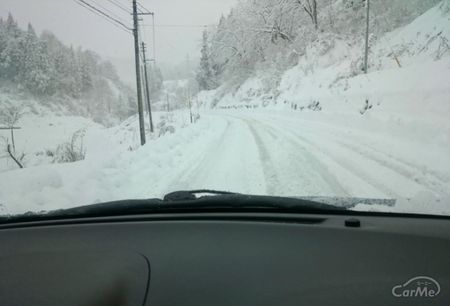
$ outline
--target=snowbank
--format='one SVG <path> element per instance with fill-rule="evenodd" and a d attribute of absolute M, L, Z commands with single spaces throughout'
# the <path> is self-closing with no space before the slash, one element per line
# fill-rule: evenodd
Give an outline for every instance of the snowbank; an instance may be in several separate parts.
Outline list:
<path fill-rule="evenodd" d="M 34 160 L 39 165 L 0 173 L 0 213 L 23 213 L 29 211 L 38 211 L 77 206 L 84 204 L 130 198 L 145 198 L 150 195 L 161 196 L 167 192 L 168 181 L 175 181 L 177 173 L 174 169 L 186 167 L 192 159 L 201 154 L 202 143 L 220 129 L 220 122 L 216 126 L 200 121 L 195 125 L 186 125 L 189 121 L 189 113 L 185 110 L 172 113 L 169 117 L 167 113 L 154 112 L 155 135 L 147 138 L 148 144 L 140 148 L 137 118 L 130 118 L 120 126 L 108 129 L 103 128 L 88 120 L 75 117 L 52 117 L 26 118 L 23 123 L 23 127 L 28 127 L 27 122 L 30 121 L 31 127 L 23 130 L 24 134 L 18 146 L 25 144 L 30 148 L 40 147 L 43 143 L 56 145 L 67 137 L 72 130 L 83 126 L 87 128 L 85 143 L 87 152 L 85 160 L 73 163 L 61 164 L 46 164 L 50 161 Z M 162 123 L 173 126 L 170 132 L 157 137 Z M 191 151 L 183 151 L 184 147 L 191 148 Z M 185 146 L 198 142 L 198 146 Z M 52 121 L 52 127 L 47 123 Z M 60 134 L 56 135 L 57 130 Z"/>

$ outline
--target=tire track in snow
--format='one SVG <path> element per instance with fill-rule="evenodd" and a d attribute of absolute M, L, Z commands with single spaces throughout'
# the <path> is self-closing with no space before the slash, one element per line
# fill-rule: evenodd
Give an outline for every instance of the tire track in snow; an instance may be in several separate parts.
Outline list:
<path fill-rule="evenodd" d="M 355 141 L 350 144 L 347 138 L 332 131 L 326 131 L 328 132 L 322 131 L 318 132 L 329 141 L 350 152 L 355 153 L 366 159 L 370 160 L 378 165 L 379 167 L 387 169 L 393 173 L 412 183 L 422 187 L 439 195 L 449 196 L 447 183 L 450 182 L 450 178 L 447 178 L 432 171 L 427 171 L 424 174 L 424 169 L 412 164 L 392 155 L 381 151 L 366 143 L 362 143 L 360 139 L 354 139 Z M 314 132 L 308 131 L 306 133 L 310 135 L 317 135 L 317 131 Z M 299 135 L 297 131 L 292 133 Z M 294 128 L 291 124 L 291 129 L 294 130 Z"/>
<path fill-rule="evenodd" d="M 211 161 L 212 156 L 216 156 L 222 147 L 225 139 L 226 134 L 229 132 L 230 122 L 229 120 L 226 120 L 226 125 L 223 131 L 217 139 L 218 140 L 213 142 L 207 147 L 211 149 L 200 151 L 203 153 L 201 157 L 198 161 L 194 158 L 193 158 L 196 162 L 192 164 L 189 168 L 183 170 L 173 182 L 169 184 L 171 191 L 178 190 L 183 190 L 196 189 L 192 185 L 195 178 L 206 169 L 213 169 L 214 167 Z"/>
<path fill-rule="evenodd" d="M 363 151 L 368 153 L 361 152 L 361 154 L 365 154 L 369 158 L 380 160 L 380 158 L 382 162 L 389 163 L 386 166 L 392 169 L 399 169 L 399 173 L 404 173 L 408 172 L 417 175 L 417 173 L 425 173 L 431 177 L 437 182 L 443 185 L 450 183 L 450 176 L 444 174 L 431 169 L 427 169 L 427 166 L 423 165 L 417 165 L 411 162 L 404 160 L 399 157 L 381 150 L 368 143 L 362 139 L 353 136 L 353 141 L 351 145 L 355 146 L 359 146 L 359 151 Z M 331 130 L 327 136 L 333 139 L 337 138 L 341 139 L 342 145 L 346 146 L 350 146 L 350 143 L 348 142 L 348 138 Z M 331 128 L 328 125 L 320 124 L 328 130 Z M 378 156 L 374 158 L 371 156 L 375 156 L 378 155 Z M 423 176 L 422 179 L 427 180 Z M 412 175 L 407 174 L 408 177 Z M 413 170 L 412 172 L 409 170 Z M 446 189 L 446 187 L 442 187 Z M 432 182 L 429 183 L 433 184 Z"/>
<path fill-rule="evenodd" d="M 244 122 L 235 118 L 223 116 L 214 120 L 222 120 L 226 122 L 221 132 L 210 138 L 206 141 L 205 145 L 198 149 L 203 152 L 201 159 L 197 157 L 190 158 L 194 163 L 179 173 L 178 178 L 173 180 L 169 186 L 172 190 L 189 189 L 212 189 L 236 192 L 258 194 L 266 194 L 266 186 L 257 148 L 250 130 Z"/>
<path fill-rule="evenodd" d="M 369 147 L 367 147 L 359 145 L 346 143 L 342 141 L 337 141 L 336 143 L 351 150 L 356 153 L 375 162 L 381 166 L 389 169 L 393 171 L 407 179 L 430 190 L 442 195 L 449 196 L 447 192 L 447 187 L 445 186 L 445 182 L 443 182 L 437 177 L 431 173 L 427 173 L 422 175 L 419 174 L 424 171 L 418 167 L 412 167 L 402 161 L 395 159 L 391 157 L 387 159 L 380 156 L 381 154 L 390 156 L 382 152 L 378 152 L 378 154 L 376 150 L 364 150 Z M 424 175 L 428 174 L 432 179 L 427 179 Z M 403 165 L 399 164 L 402 163 Z"/>
<path fill-rule="evenodd" d="M 277 126 L 266 123 L 262 123 L 261 121 L 258 121 L 259 124 L 264 125 L 268 128 L 274 129 L 279 134 L 291 135 L 291 141 L 294 141 L 299 147 L 303 147 L 306 151 L 319 152 L 329 158 L 328 159 L 337 164 L 350 173 L 371 186 L 375 189 L 391 197 L 396 198 L 400 197 L 395 191 L 383 184 L 369 174 L 360 167 L 359 168 L 351 161 L 346 158 L 341 157 L 335 154 L 333 154 L 309 140 L 299 135 L 297 131 L 293 131 L 289 129 L 283 129 Z M 338 179 L 330 173 L 330 175 L 337 184 L 339 184 Z M 327 168 L 324 166 L 325 170 Z M 328 174 L 330 172 L 327 170 Z M 341 188 L 345 190 L 342 186 Z"/>
<path fill-rule="evenodd" d="M 248 124 L 248 127 L 253 136 L 257 146 L 258 147 L 259 157 L 263 167 L 263 171 L 266 181 L 266 190 L 269 195 L 279 195 L 280 193 L 276 191 L 280 185 L 280 181 L 276 172 L 273 166 L 274 162 L 271 158 L 269 153 L 262 139 L 258 133 L 251 124 Z"/>
<path fill-rule="evenodd" d="M 257 144 L 266 177 L 268 189 L 268 193 L 272 195 L 309 195 L 348 196 L 347 192 L 325 166 L 302 146 L 294 142 L 283 134 L 271 127 L 256 120 L 239 118 L 246 122 L 254 137 Z M 281 154 L 276 158 L 275 154 L 278 149 Z M 287 150 L 280 150 L 280 146 L 285 146 Z M 270 136 L 270 141 L 261 134 Z M 324 195 L 324 191 L 332 193 Z"/>

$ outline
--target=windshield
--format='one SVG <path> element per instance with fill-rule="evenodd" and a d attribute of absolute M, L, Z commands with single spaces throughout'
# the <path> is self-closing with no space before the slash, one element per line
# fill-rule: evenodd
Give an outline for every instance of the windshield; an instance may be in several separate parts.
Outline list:
<path fill-rule="evenodd" d="M 119 200 L 161 198 L 171 192 L 200 189 L 266 196 L 306 198 L 359 211 L 450 215 L 450 0 L 301 0 L 221 1 L 199 0 L 174 1 L 164 0 L 78 0 L 54 1 L 2 0 L 0 4 L 0 215 L 35 213 Z"/>

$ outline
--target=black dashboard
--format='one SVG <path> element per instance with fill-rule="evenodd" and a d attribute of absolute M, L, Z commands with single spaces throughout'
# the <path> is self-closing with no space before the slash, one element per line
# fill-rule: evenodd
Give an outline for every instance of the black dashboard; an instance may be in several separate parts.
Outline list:
<path fill-rule="evenodd" d="M 240 213 L 188 213 L 156 214 L 14 223 L 0 225 L 0 304 L 9 306 L 76 305 L 96 306 L 107 305 L 209 306 L 254 305 L 450 305 L 450 223 L 448 218 L 432 218 L 406 216 L 334 215 L 293 214 L 248 212 Z"/>

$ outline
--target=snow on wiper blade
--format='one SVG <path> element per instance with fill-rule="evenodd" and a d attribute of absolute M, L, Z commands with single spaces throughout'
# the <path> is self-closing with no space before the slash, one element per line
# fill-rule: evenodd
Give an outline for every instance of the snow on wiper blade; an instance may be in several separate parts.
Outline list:
<path fill-rule="evenodd" d="M 51 211 L 29 212 L 18 215 L 0 215 L 0 224 L 8 223 L 25 222 L 54 219 L 83 218 L 105 216 L 125 215 L 131 212 L 135 214 L 151 208 L 155 209 L 163 203 L 163 201 L 159 199 L 149 199 L 145 200 L 130 200 L 110 202 L 96 204 L 64 209 L 60 209 Z"/>
<path fill-rule="evenodd" d="M 198 191 L 188 191 L 178 192 L 167 195 L 164 199 L 165 205 L 161 208 L 168 209 L 183 209 L 195 211 L 200 210 L 273 210 L 288 211 L 309 212 L 343 210 L 346 208 L 308 200 L 289 197 L 261 196 L 217 191 L 200 190 Z"/>
<path fill-rule="evenodd" d="M 335 206 L 344 207 L 348 209 L 354 208 L 356 206 L 360 204 L 371 205 L 382 205 L 390 207 L 394 207 L 397 201 L 396 199 L 385 199 L 363 198 L 356 198 L 334 197 L 296 197 L 299 199 L 307 200 L 309 201 L 318 202 Z"/>
<path fill-rule="evenodd" d="M 168 202 L 172 201 L 189 200 L 195 200 L 202 197 L 203 196 L 210 196 L 225 195 L 238 194 L 236 193 L 225 191 L 221 191 L 205 189 L 200 189 L 200 190 L 178 191 L 173 192 L 165 195 L 164 197 L 164 201 L 168 201 Z"/>

